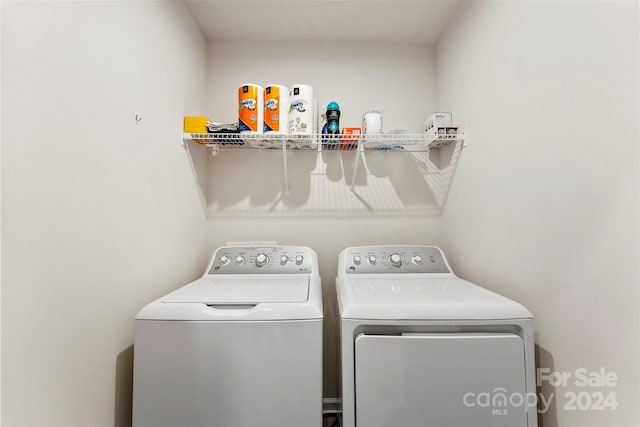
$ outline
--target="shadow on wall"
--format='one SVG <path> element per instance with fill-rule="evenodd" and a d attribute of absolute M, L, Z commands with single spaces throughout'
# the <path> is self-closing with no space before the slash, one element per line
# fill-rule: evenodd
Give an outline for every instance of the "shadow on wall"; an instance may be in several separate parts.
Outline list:
<path fill-rule="evenodd" d="M 550 385 L 548 381 L 544 381 L 541 387 L 537 387 L 538 399 L 538 427 L 558 427 L 557 412 L 557 406 L 556 391 L 554 387 Z M 545 368 L 551 372 L 555 369 L 553 356 L 550 352 L 536 344 L 535 346 L 536 368 L 536 374 L 538 369 Z M 536 332 L 536 341 L 538 340 Z"/>
<path fill-rule="evenodd" d="M 207 148 L 203 145 L 198 144 L 192 141 L 185 141 L 185 147 L 186 157 L 193 175 L 194 180 L 197 185 L 198 192 L 202 205 L 206 207 L 206 196 L 208 187 L 207 182 L 207 166 L 209 153 L 207 152 Z"/>
<path fill-rule="evenodd" d="M 132 423 L 132 407 L 133 385 L 133 362 L 134 348 L 133 344 L 117 355 L 115 371 L 115 395 L 114 418 L 114 427 L 131 427 Z"/>
<path fill-rule="evenodd" d="M 362 156 L 354 151 L 337 151 L 289 150 L 285 153 L 280 150 L 221 150 L 213 157 L 191 141 L 186 146 L 188 159 L 201 194 L 205 211 L 209 218 L 232 216 L 267 217 L 282 216 L 398 216 L 439 216 L 444 208 L 462 146 L 460 142 L 447 145 L 433 151 L 377 150 L 368 151 Z M 285 175 L 290 192 L 285 192 Z M 207 159 L 204 166 L 201 162 L 203 156 Z M 285 174 L 285 158 L 287 166 Z"/>

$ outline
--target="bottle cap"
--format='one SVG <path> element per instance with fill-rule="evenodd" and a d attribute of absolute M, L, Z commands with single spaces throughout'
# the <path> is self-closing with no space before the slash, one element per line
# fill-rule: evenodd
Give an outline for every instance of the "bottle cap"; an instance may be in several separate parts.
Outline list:
<path fill-rule="evenodd" d="M 327 110 L 339 110 L 339 105 L 335 102 L 330 102 L 327 107 Z"/>

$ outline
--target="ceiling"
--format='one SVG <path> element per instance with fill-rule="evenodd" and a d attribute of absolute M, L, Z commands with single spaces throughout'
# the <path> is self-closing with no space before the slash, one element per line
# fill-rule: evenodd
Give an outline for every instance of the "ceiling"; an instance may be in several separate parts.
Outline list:
<path fill-rule="evenodd" d="M 207 40 L 234 41 L 374 41 L 428 43 L 435 43 L 459 4 L 459 0 L 423 0 L 419 1 L 393 0 L 233 0 L 184 0 Z"/>

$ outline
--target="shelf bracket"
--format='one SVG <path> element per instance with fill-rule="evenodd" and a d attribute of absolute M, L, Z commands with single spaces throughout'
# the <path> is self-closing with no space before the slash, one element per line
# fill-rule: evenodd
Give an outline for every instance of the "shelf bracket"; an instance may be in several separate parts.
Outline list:
<path fill-rule="evenodd" d="M 283 160 L 284 182 L 284 196 L 287 197 L 289 196 L 289 185 L 288 174 L 287 151 L 287 138 L 282 138 L 281 142 L 282 144 Z"/>
<path fill-rule="evenodd" d="M 359 141 L 358 145 L 357 146 L 357 152 L 355 156 L 354 155 L 355 160 L 354 161 L 353 172 L 350 187 L 350 191 L 351 195 L 354 195 L 354 189 L 356 178 L 358 172 L 359 160 L 361 156 L 364 163 L 364 146 L 363 141 Z"/>

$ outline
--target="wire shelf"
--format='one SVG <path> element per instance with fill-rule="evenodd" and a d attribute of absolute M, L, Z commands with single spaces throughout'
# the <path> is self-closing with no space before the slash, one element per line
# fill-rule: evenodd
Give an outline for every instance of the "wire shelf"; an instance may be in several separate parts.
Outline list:
<path fill-rule="evenodd" d="M 284 143 L 287 149 L 313 151 L 351 151 L 359 149 L 367 151 L 422 152 L 426 152 L 438 149 L 453 142 L 464 140 L 464 133 L 448 134 L 417 134 L 399 133 L 356 135 L 337 135 L 315 134 L 293 135 L 273 134 L 203 133 L 205 134 L 185 133 L 182 138 L 202 144 L 216 151 L 223 150 L 282 149 Z"/>
<path fill-rule="evenodd" d="M 298 184 L 308 179 L 300 175 L 300 167 L 304 164 L 316 163 L 316 169 L 309 173 L 312 187 L 321 190 L 308 200 L 310 214 L 338 209 L 342 206 L 355 212 L 390 212 L 397 208 L 407 213 L 402 199 L 392 199 L 400 195 L 391 178 L 372 171 L 392 158 L 394 163 L 409 161 L 408 166 L 417 167 L 430 191 L 438 212 L 443 210 L 461 152 L 467 141 L 464 133 L 448 134 L 415 134 L 390 132 L 386 134 L 346 135 L 306 134 L 302 135 L 217 133 L 183 133 L 183 146 L 189 153 L 192 146 L 199 145 L 206 147 L 214 158 L 226 150 L 229 159 L 238 159 L 245 156 L 242 151 L 281 153 L 282 161 L 283 185 L 280 201 L 270 207 L 269 212 L 277 205 L 286 210 L 291 202 L 311 195 L 297 194 L 289 199 L 291 182 L 298 193 L 301 189 Z M 346 185 L 343 191 L 335 178 L 335 167 L 332 167 L 332 177 L 328 179 L 330 164 L 335 161 L 339 162 L 339 168 L 343 173 L 342 183 Z M 331 195 L 344 194 L 345 191 L 352 196 L 345 201 L 338 197 L 342 204 L 338 206 L 331 201 Z M 322 153 L 333 152 L 338 155 L 292 156 L 293 152 Z M 357 177 L 364 175 L 368 184 L 363 186 Z M 273 165 L 273 156 L 269 155 L 269 162 Z"/>

